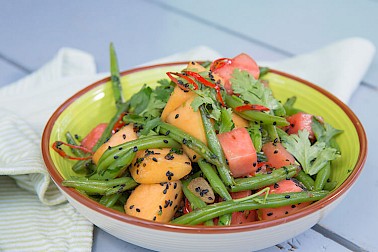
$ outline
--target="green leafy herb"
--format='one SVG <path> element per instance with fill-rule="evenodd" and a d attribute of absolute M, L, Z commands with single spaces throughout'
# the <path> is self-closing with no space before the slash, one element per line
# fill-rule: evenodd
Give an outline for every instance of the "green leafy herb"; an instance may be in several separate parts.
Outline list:
<path fill-rule="evenodd" d="M 233 91 L 234 93 L 239 94 L 241 98 L 251 104 L 256 104 L 265 106 L 272 110 L 280 111 L 280 113 L 275 115 L 283 116 L 284 111 L 283 106 L 278 100 L 274 98 L 271 90 L 258 80 L 257 80 L 246 71 L 241 71 L 238 69 L 234 69 L 231 80 Z"/>
<path fill-rule="evenodd" d="M 326 123 L 321 123 L 314 115 L 312 118 L 312 129 L 316 138 L 318 142 L 323 142 L 327 145 L 326 146 L 334 148 L 335 148 L 339 153 L 340 149 L 335 139 L 338 135 L 342 133 L 344 131 L 337 129 L 333 128 L 330 124 Z"/>
<path fill-rule="evenodd" d="M 216 99 L 216 95 L 214 89 L 205 88 L 201 90 L 194 90 L 194 91 L 197 95 L 192 102 L 191 105 L 194 111 L 198 111 L 199 107 L 203 104 L 204 104 L 206 109 L 207 109 L 209 114 L 211 118 L 215 119 L 217 121 L 220 119 L 221 113 L 220 105 Z"/>
<path fill-rule="evenodd" d="M 154 89 L 145 85 L 135 94 L 130 98 L 129 103 L 129 112 L 145 117 L 150 118 L 158 117 L 161 113 L 167 102 L 173 89 L 168 80 L 161 80 L 157 82 L 159 85 Z"/>
<path fill-rule="evenodd" d="M 227 109 L 223 107 L 221 109 L 221 115 L 219 123 L 219 133 L 229 132 L 230 131 L 234 128 L 234 124 L 232 120 L 232 109 L 230 108 Z"/>
<path fill-rule="evenodd" d="M 297 134 L 293 134 L 283 137 L 282 142 L 283 146 L 292 154 L 301 165 L 306 174 L 312 175 L 317 174 L 319 170 L 323 168 L 329 161 L 336 159 L 339 155 L 336 149 L 331 147 L 327 147 L 325 143 L 318 141 L 311 145 L 309 138 L 309 132 L 305 130 L 301 131 L 301 129 Z"/>
<path fill-rule="evenodd" d="M 288 98 L 286 102 L 285 102 L 283 106 L 286 112 L 286 115 L 290 116 L 299 112 L 303 112 L 302 111 L 294 107 L 294 105 L 296 101 L 296 96 L 294 96 L 289 98 Z"/>

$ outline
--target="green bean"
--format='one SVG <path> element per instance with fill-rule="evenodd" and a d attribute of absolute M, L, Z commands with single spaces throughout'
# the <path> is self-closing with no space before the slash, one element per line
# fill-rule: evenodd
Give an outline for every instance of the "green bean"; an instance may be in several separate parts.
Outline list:
<path fill-rule="evenodd" d="M 233 185 L 234 183 L 233 177 L 232 177 L 222 148 L 217 137 L 217 135 L 212 124 L 204 107 L 204 105 L 200 105 L 200 111 L 204 128 L 205 129 L 206 137 L 209 148 L 214 154 L 218 156 L 219 161 L 220 165 L 216 167 L 221 178 L 224 184 L 227 186 Z"/>
<path fill-rule="evenodd" d="M 124 143 L 117 146 L 112 147 L 106 150 L 102 156 L 101 156 L 97 165 L 97 172 L 100 174 L 105 170 L 120 157 L 124 155 L 131 149 L 135 152 L 139 150 L 145 150 L 151 148 L 181 148 L 180 144 L 170 137 L 166 136 L 159 136 L 153 135 L 155 136 L 148 136 L 127 142 Z"/>
<path fill-rule="evenodd" d="M 92 169 L 94 169 L 94 166 L 92 162 L 91 164 L 91 160 L 79 160 L 73 165 L 72 170 L 77 173 L 87 173 Z M 65 134 L 66 138 L 67 144 L 78 145 L 74 138 L 69 131 Z M 87 155 L 89 155 L 80 150 L 75 148 L 71 148 L 72 153 L 76 156 L 79 157 L 83 157 Z"/>
<path fill-rule="evenodd" d="M 159 130 L 161 134 L 168 135 L 175 140 L 184 144 L 193 150 L 198 154 L 208 161 L 210 163 L 216 165 L 214 166 L 218 166 L 222 165 L 220 164 L 218 156 L 211 152 L 207 146 L 201 141 L 185 132 L 178 128 L 172 125 L 162 122 L 163 123 L 159 126 Z"/>
<path fill-rule="evenodd" d="M 199 159 L 198 164 L 205 177 L 206 177 L 214 191 L 219 195 L 225 200 L 228 201 L 228 200 L 232 200 L 232 198 L 227 189 L 213 167 L 203 159 L 201 159 L 203 158 Z M 232 215 L 228 214 L 226 215 L 222 215 L 219 219 L 218 225 L 230 225 L 231 223 L 231 216 Z"/>
<path fill-rule="evenodd" d="M 182 185 L 183 185 L 182 189 L 185 196 L 190 203 L 192 207 L 193 210 L 199 208 L 201 208 L 207 206 L 207 204 L 198 197 L 191 192 L 188 188 L 188 186 L 191 180 L 195 178 L 193 177 L 192 177 L 185 180 L 182 180 Z M 208 226 L 212 226 L 214 225 L 213 220 L 209 220 L 205 222 L 204 225 Z"/>
<path fill-rule="evenodd" d="M 172 224 L 189 225 L 195 225 L 203 222 L 209 219 L 212 219 L 225 214 L 230 214 L 234 212 L 249 210 L 259 209 L 264 208 L 274 208 L 283 206 L 296 204 L 306 202 L 319 200 L 326 196 L 330 192 L 326 191 L 303 191 L 301 192 L 295 192 L 280 194 L 271 194 L 263 196 L 257 196 L 253 198 L 248 198 L 248 196 L 246 200 L 234 200 L 217 203 L 212 204 L 200 209 L 197 209 L 189 213 L 179 217 L 171 221 Z"/>
<path fill-rule="evenodd" d="M 236 113 L 242 117 L 250 121 L 256 121 L 262 123 L 260 124 L 269 125 L 285 126 L 289 125 L 285 118 L 268 114 L 260 111 L 248 110 L 250 111 L 236 112 Z M 235 110 L 236 107 L 244 105 L 243 101 L 238 98 L 238 97 L 234 96 L 226 95 L 225 100 L 226 104 L 234 110 Z"/>
<path fill-rule="evenodd" d="M 226 200 L 230 200 L 232 199 L 226 187 L 221 180 L 216 172 L 216 171 L 207 161 L 202 158 L 198 159 L 198 164 L 205 177 L 206 177 L 214 191 L 218 194 L 224 199 Z"/>
<path fill-rule="evenodd" d="M 275 142 L 280 142 L 280 140 L 279 136 L 277 132 L 277 127 L 273 125 L 264 125 L 264 127 L 268 134 L 270 141 Z"/>
<path fill-rule="evenodd" d="M 98 202 L 101 204 L 107 207 L 111 207 L 115 205 L 115 204 L 118 200 L 120 198 L 121 194 L 114 194 L 110 195 L 101 197 L 100 201 Z"/>
<path fill-rule="evenodd" d="M 103 171 L 99 174 L 98 172 L 98 179 L 113 179 L 121 175 L 124 170 L 131 164 L 136 155 L 136 151 L 135 153 L 133 149 L 130 149 L 124 154 L 113 162 L 106 170 L 101 170 Z"/>
<path fill-rule="evenodd" d="M 332 191 L 332 190 L 336 188 L 337 184 L 338 184 L 337 181 L 331 181 L 329 182 L 327 181 L 324 186 L 324 190 Z"/>
<path fill-rule="evenodd" d="M 64 180 L 62 183 L 63 186 L 76 188 L 76 189 L 84 191 L 89 195 L 97 194 L 104 195 L 109 194 L 109 190 L 110 191 L 116 187 L 124 186 L 122 187 L 131 189 L 137 185 L 137 183 L 130 177 L 120 177 L 122 178 L 118 178 L 111 180 L 107 181 L 103 180 L 99 180 L 84 178 L 72 178 L 68 180 Z"/>
<path fill-rule="evenodd" d="M 324 188 L 325 184 L 329 178 L 331 173 L 331 165 L 329 161 L 316 175 L 314 186 L 314 190 L 321 190 Z"/>
<path fill-rule="evenodd" d="M 314 185 L 315 183 L 311 176 L 307 174 L 302 170 L 294 177 L 299 181 L 309 190 L 314 190 Z"/>
<path fill-rule="evenodd" d="M 235 185 L 231 185 L 231 192 L 237 192 L 247 190 L 256 190 L 266 186 L 268 186 L 283 180 L 290 178 L 294 176 L 298 173 L 299 167 L 295 165 L 290 165 L 277 169 L 273 170 L 270 174 L 257 174 L 256 176 L 245 178 L 241 178 L 235 179 Z"/>
<path fill-rule="evenodd" d="M 251 137 L 253 144 L 256 150 L 256 152 L 260 152 L 262 147 L 262 136 L 261 127 L 259 123 L 257 122 L 255 123 L 250 123 L 249 127 L 248 128 L 249 133 Z"/>
<path fill-rule="evenodd" d="M 77 142 L 76 142 L 74 137 L 73 137 L 69 131 L 67 131 L 66 134 L 65 133 L 67 143 L 73 145 L 78 146 Z M 76 156 L 79 157 L 83 157 L 87 155 L 89 155 L 85 153 L 79 149 L 75 148 L 71 148 L 72 153 Z"/>
<path fill-rule="evenodd" d="M 111 208 L 122 213 L 125 213 L 124 207 L 119 205 L 112 205 L 114 206 L 110 207 Z"/>
<path fill-rule="evenodd" d="M 112 88 L 115 100 L 116 107 L 119 108 L 124 103 L 124 99 L 122 93 L 122 89 L 118 64 L 118 62 L 116 54 L 113 43 L 110 43 L 110 48 L 109 46 L 110 54 L 110 66 L 111 78 Z"/>
<path fill-rule="evenodd" d="M 134 188 L 139 184 L 136 182 L 131 178 L 130 177 L 128 183 L 123 184 L 113 187 L 114 188 L 109 188 L 105 193 L 106 196 L 111 195 L 117 193 L 121 193 Z"/>

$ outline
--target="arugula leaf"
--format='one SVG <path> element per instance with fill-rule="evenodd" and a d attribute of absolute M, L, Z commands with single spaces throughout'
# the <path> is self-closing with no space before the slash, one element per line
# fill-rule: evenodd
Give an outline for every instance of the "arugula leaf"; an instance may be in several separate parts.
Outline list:
<path fill-rule="evenodd" d="M 333 160 L 340 156 L 335 148 L 327 147 L 325 143 L 318 141 L 311 145 L 309 138 L 309 132 L 305 130 L 301 131 L 301 129 L 298 134 L 294 134 L 288 135 L 283 137 L 282 142 L 283 146 L 292 154 L 301 165 L 305 173 L 309 174 L 311 176 L 318 173 L 328 162 Z"/>
<path fill-rule="evenodd" d="M 232 84 L 232 88 L 234 93 L 239 94 L 241 98 L 251 104 L 255 104 L 262 105 L 269 108 L 270 110 L 274 110 L 278 112 L 277 116 L 283 116 L 285 111 L 282 104 L 276 99 L 274 97 L 270 88 L 266 87 L 264 84 L 257 80 L 246 71 L 240 71 L 239 69 L 235 69 L 232 74 L 232 78 L 230 80 Z"/>

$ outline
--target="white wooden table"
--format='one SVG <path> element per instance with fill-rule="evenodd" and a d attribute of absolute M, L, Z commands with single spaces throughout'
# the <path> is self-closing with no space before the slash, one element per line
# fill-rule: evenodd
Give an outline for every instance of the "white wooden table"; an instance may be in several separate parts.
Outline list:
<path fill-rule="evenodd" d="M 378 47 L 378 0 L 334 0 L 302 1 L 298 0 L 286 1 L 261 0 L 257 1 L 196 0 L 186 1 L 141 0 L 81 1 L 4 1 L 0 2 L 0 86 L 6 85 L 36 70 L 47 61 L 62 47 L 72 47 L 84 50 L 94 55 L 100 73 L 109 70 L 108 45 L 111 40 L 115 43 L 120 61 L 120 68 L 124 70 L 148 61 L 192 48 L 199 45 L 206 45 L 218 51 L 223 55 L 231 57 L 241 52 L 246 52 L 259 61 L 282 59 L 319 48 L 340 39 L 357 36 L 369 39 Z M 349 103 L 353 111 L 358 115 L 366 130 L 369 142 L 369 155 L 364 169 L 358 181 L 344 201 L 328 216 L 316 226 L 300 235 L 281 244 L 262 250 L 266 252 L 277 251 L 378 251 L 377 229 L 378 225 L 378 164 L 378 137 L 376 133 L 378 126 L 378 57 L 375 57 L 373 64 Z M 95 227 L 93 251 L 147 251 L 147 250 L 122 241 Z"/>

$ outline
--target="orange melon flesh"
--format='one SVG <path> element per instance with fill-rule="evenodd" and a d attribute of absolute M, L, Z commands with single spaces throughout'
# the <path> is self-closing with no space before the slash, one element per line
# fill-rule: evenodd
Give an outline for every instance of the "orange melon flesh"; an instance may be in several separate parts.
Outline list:
<path fill-rule="evenodd" d="M 133 128 L 133 124 L 129 124 L 120 129 L 119 131 L 112 135 L 110 139 L 107 142 L 100 146 L 94 154 L 92 158 L 93 162 L 97 164 L 103 153 L 110 147 L 116 146 L 126 142 L 134 140 L 138 138 L 136 133 L 135 133 Z"/>
<path fill-rule="evenodd" d="M 235 128 L 245 128 L 249 126 L 249 125 L 248 121 L 238 115 L 234 113 L 231 114 L 231 115 L 233 123 L 234 123 Z"/>
<path fill-rule="evenodd" d="M 179 180 L 189 173 L 192 169 L 190 160 L 186 154 L 178 154 L 171 152 L 171 148 L 163 148 L 161 149 L 149 149 L 144 151 L 138 151 L 132 163 L 130 170 L 131 175 L 136 182 L 144 184 L 145 183 L 151 184 L 152 183 L 158 183 L 167 182 L 175 180 Z"/>
<path fill-rule="evenodd" d="M 169 98 L 167 103 L 161 115 L 161 119 L 162 121 L 166 121 L 167 116 L 174 110 L 176 109 L 184 103 L 184 102 L 193 97 L 197 95 L 194 92 L 190 91 L 186 92 L 176 85 L 176 86 L 171 94 L 170 98 Z"/>
<path fill-rule="evenodd" d="M 166 118 L 166 122 L 175 126 L 187 133 L 198 139 L 204 143 L 207 144 L 206 134 L 204 129 L 201 116 L 200 111 L 194 111 L 191 106 L 192 100 L 193 102 L 194 97 L 188 100 L 175 110 L 170 113 Z M 193 162 L 196 162 L 200 156 L 195 152 L 185 145 L 183 145 L 183 150 L 189 157 Z"/>
<path fill-rule="evenodd" d="M 178 209 L 183 196 L 182 190 L 182 186 L 181 181 L 174 181 L 170 182 L 154 184 L 141 184 L 135 188 L 126 202 L 124 208 L 126 214 L 136 217 L 144 219 L 163 223 L 167 223 L 171 220 Z"/>

